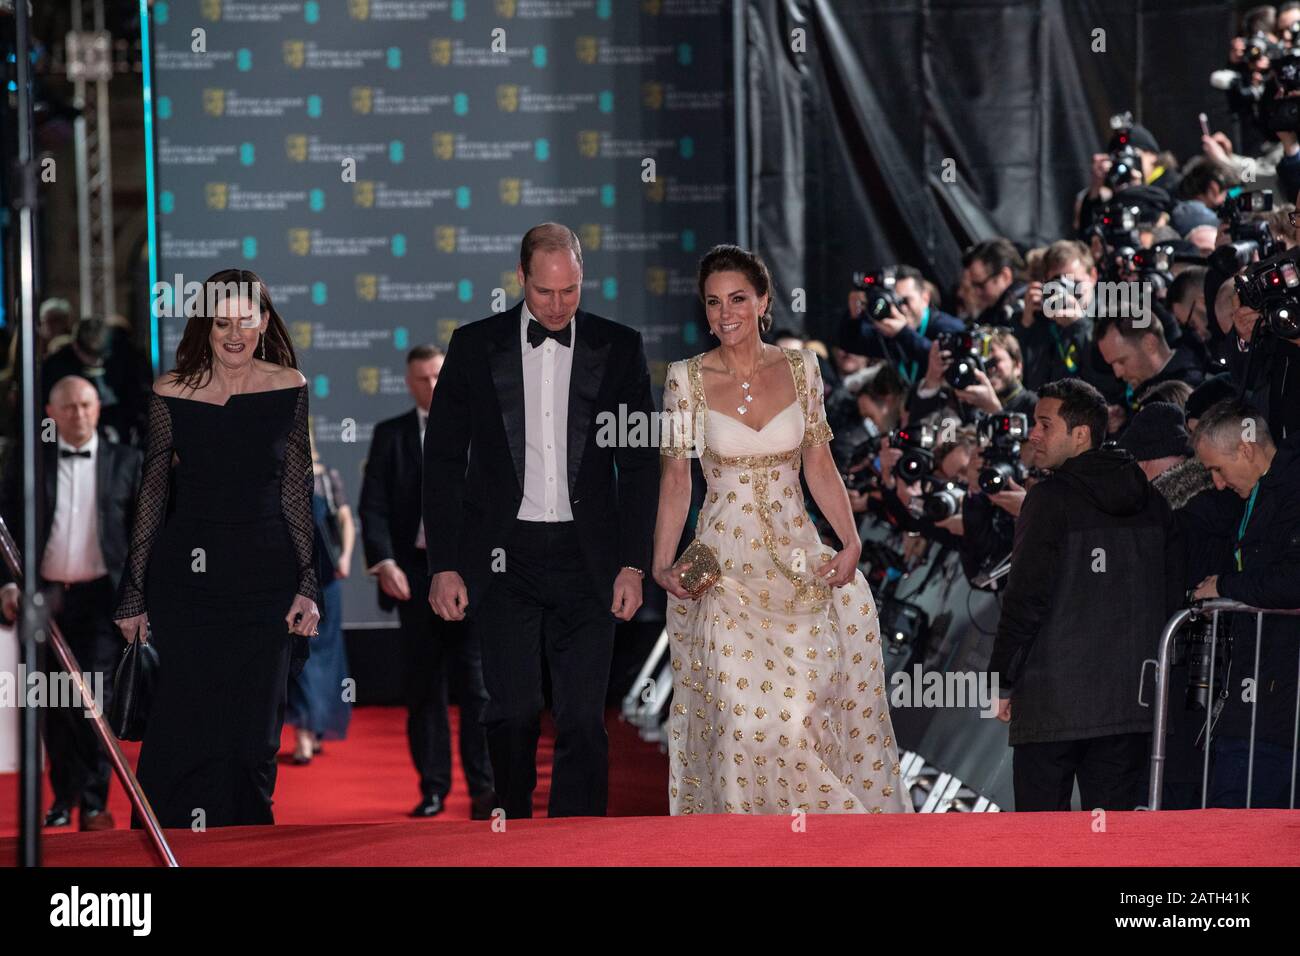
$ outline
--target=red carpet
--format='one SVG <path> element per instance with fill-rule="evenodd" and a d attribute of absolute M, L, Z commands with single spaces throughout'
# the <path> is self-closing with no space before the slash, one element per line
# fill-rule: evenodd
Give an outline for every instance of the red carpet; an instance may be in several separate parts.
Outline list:
<path fill-rule="evenodd" d="M 1300 811 L 1214 811 L 1107 814 L 1105 833 L 1094 832 L 1091 814 L 947 814 L 916 816 L 811 816 L 804 832 L 794 832 L 789 817 L 666 817 L 665 758 L 611 714 L 610 819 L 506 820 L 505 832 L 494 832 L 490 823 L 468 821 L 468 798 L 458 766 L 446 813 L 431 820 L 411 820 L 404 815 L 419 798 L 405 745 L 404 712 L 396 708 L 357 708 L 348 741 L 330 742 L 309 767 L 281 764 L 276 796 L 277 827 L 168 831 L 181 865 L 327 866 L 733 865 L 1076 866 L 1293 866 L 1300 858 Z M 120 829 L 110 832 L 47 831 L 43 860 L 50 866 L 149 866 L 155 861 L 143 834 L 123 829 L 130 816 L 125 796 L 115 780 L 110 805 Z M 0 861 L 10 866 L 15 856 L 16 777 L 0 777 Z M 552 742 L 547 732 L 539 756 L 538 817 L 544 817 Z M 284 754 L 292 748 L 292 735 L 285 731 Z M 132 759 L 139 747 L 127 744 Z"/>

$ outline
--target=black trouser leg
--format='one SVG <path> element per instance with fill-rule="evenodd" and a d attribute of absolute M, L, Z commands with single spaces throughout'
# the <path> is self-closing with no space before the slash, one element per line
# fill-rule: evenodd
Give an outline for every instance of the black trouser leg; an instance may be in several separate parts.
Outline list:
<path fill-rule="evenodd" d="M 498 802 L 509 818 L 532 817 L 532 795 L 536 785 L 536 753 L 543 702 L 541 639 L 545 609 L 545 546 L 535 529 L 525 529 L 514 536 L 506 554 L 505 569 L 495 574 L 468 622 L 472 636 L 477 639 L 482 661 L 482 675 L 488 698 L 482 716 Z"/>
<path fill-rule="evenodd" d="M 1049 811 L 1070 811 L 1075 775 L 1080 758 L 1080 741 L 1054 742 L 1020 744 L 1013 747 L 1013 782 L 1016 812 Z"/>
<path fill-rule="evenodd" d="M 83 810 L 100 811 L 106 808 L 112 767 L 87 714 L 89 701 L 68 701 L 47 708 L 45 730 L 50 759 L 50 775 L 56 803 L 72 807 L 79 803 Z M 62 606 L 55 619 L 92 693 L 100 693 L 103 699 L 98 702 L 102 712 L 107 713 L 111 703 L 113 676 L 124 642 L 111 619 L 113 592 L 110 579 L 106 577 L 66 590 L 62 596 Z M 50 676 L 64 673 L 53 652 L 46 647 L 44 669 Z M 65 678 L 52 676 L 50 688 L 65 687 L 70 691 L 72 686 Z"/>
<path fill-rule="evenodd" d="M 1088 739 L 1084 750 L 1078 773 L 1082 809 L 1088 811 L 1098 808 L 1109 810 L 1131 810 L 1140 804 L 1146 804 L 1142 786 L 1147 778 L 1150 753 L 1150 733 L 1132 733 Z"/>
<path fill-rule="evenodd" d="M 615 635 L 615 621 L 608 607 L 595 596 L 575 538 L 558 541 L 552 555 L 552 584 L 556 598 L 553 616 L 546 629 L 546 655 L 551 678 L 556 739 L 548 815 L 552 817 L 606 815 L 608 788 L 608 740 L 603 718 Z"/>
<path fill-rule="evenodd" d="M 482 657 L 478 637 L 464 622 L 439 622 L 438 637 L 447 644 L 446 660 L 449 678 L 460 706 L 459 739 L 460 755 L 470 794 L 475 797 L 494 791 L 494 781 L 483 719 L 488 701 L 482 670 Z"/>
<path fill-rule="evenodd" d="M 428 603 L 429 577 L 407 570 L 411 599 L 397 605 L 403 635 L 404 697 L 408 712 L 407 719 L 408 746 L 418 775 L 421 794 L 426 799 L 434 796 L 445 798 L 451 787 L 450 732 L 447 711 L 447 696 L 444 643 L 435 632 L 436 617 Z"/>

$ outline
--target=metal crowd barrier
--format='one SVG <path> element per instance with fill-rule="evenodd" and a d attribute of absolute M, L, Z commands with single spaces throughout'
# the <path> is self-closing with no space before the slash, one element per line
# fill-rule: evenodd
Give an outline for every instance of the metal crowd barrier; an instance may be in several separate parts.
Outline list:
<path fill-rule="evenodd" d="M 1176 634 L 1181 626 L 1194 617 L 1211 614 L 1211 633 L 1209 682 L 1210 696 L 1206 709 L 1204 758 L 1202 771 L 1201 808 L 1205 810 L 1208 793 L 1214 702 L 1214 670 L 1217 657 L 1219 617 L 1221 613 L 1247 613 L 1256 615 L 1254 685 L 1256 692 L 1252 702 L 1246 789 L 1246 809 L 1251 807 L 1256 737 L 1256 723 L 1260 682 L 1259 667 L 1263 619 L 1265 615 L 1300 616 L 1300 609 L 1261 609 L 1227 599 L 1219 598 L 1200 602 L 1194 607 L 1182 609 L 1173 615 L 1164 627 L 1158 649 L 1158 660 L 1145 662 L 1156 664 L 1156 697 L 1148 801 L 1151 810 L 1159 810 L 1162 796 L 1167 743 L 1166 738 L 1171 653 Z M 1290 809 L 1296 809 L 1296 780 L 1297 758 L 1300 754 L 1300 692 L 1298 692 L 1293 737 L 1291 772 Z M 1300 686 L 1300 653 L 1297 654 L 1297 679 Z"/>
<path fill-rule="evenodd" d="M 81 696 L 84 708 L 91 711 L 91 724 L 105 749 L 112 766 L 144 824 L 150 843 L 164 866 L 179 867 L 178 863 L 164 835 L 158 820 L 106 721 L 99 703 L 83 679 L 80 666 L 51 615 L 46 636 L 60 664 L 70 676 Z M 23 581 L 22 563 L 20 553 L 4 521 L 0 517 L 0 556 L 5 562 L 15 582 L 21 585 Z M 29 666 L 36 666 L 36 662 L 28 662 Z"/>

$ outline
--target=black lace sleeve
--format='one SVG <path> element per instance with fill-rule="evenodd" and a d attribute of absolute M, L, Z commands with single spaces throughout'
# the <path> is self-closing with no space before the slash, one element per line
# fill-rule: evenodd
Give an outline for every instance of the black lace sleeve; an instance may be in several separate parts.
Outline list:
<path fill-rule="evenodd" d="M 173 443 L 171 415 L 166 401 L 156 393 L 151 392 L 148 404 L 148 431 L 138 499 L 127 559 L 119 586 L 117 606 L 112 620 L 122 620 L 145 612 L 144 583 L 153 545 L 163 520 L 168 499 Z"/>
<path fill-rule="evenodd" d="M 298 593 L 317 602 L 318 598 L 314 558 L 315 537 L 312 504 L 314 481 L 308 431 L 308 411 L 307 386 L 303 385 L 298 391 L 297 401 L 285 451 L 281 481 L 282 514 L 288 528 L 298 565 Z"/>

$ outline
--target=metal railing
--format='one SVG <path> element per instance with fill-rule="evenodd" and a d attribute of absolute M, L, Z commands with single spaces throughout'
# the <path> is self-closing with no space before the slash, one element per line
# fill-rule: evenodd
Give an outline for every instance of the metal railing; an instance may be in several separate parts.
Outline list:
<path fill-rule="evenodd" d="M 1171 617 L 1164 627 L 1158 649 L 1158 660 L 1145 662 L 1156 664 L 1156 695 L 1148 801 L 1151 810 L 1159 810 L 1162 796 L 1167 745 L 1166 734 L 1168 724 L 1169 674 L 1173 646 L 1178 630 L 1189 620 L 1208 613 L 1211 617 L 1208 688 L 1210 693 L 1206 708 L 1204 758 L 1202 770 L 1201 809 L 1206 808 L 1214 717 L 1215 666 L 1217 657 L 1219 617 L 1221 613 L 1237 613 L 1254 614 L 1256 618 L 1253 684 L 1256 691 L 1252 700 L 1246 787 L 1246 809 L 1251 807 L 1255 754 L 1260 658 L 1263 619 L 1267 615 L 1300 616 L 1300 609 L 1261 609 L 1227 599 L 1219 598 L 1200 602 L 1195 607 L 1181 609 Z M 1298 690 L 1292 746 L 1290 808 L 1295 810 L 1297 757 L 1300 752 L 1300 692 Z M 1297 683 L 1300 688 L 1300 651 L 1297 653 Z"/>
<path fill-rule="evenodd" d="M 45 636 L 62 667 L 70 676 L 89 716 L 93 729 L 103 745 L 112 766 L 143 823 L 151 844 L 163 864 L 168 867 L 179 867 L 178 863 L 163 833 L 158 820 L 132 769 L 126 760 L 102 712 L 102 708 L 83 678 L 80 666 L 51 615 L 47 623 L 48 630 Z M 15 582 L 21 584 L 23 580 L 21 555 L 4 521 L 0 517 L 0 557 L 6 564 Z"/>

